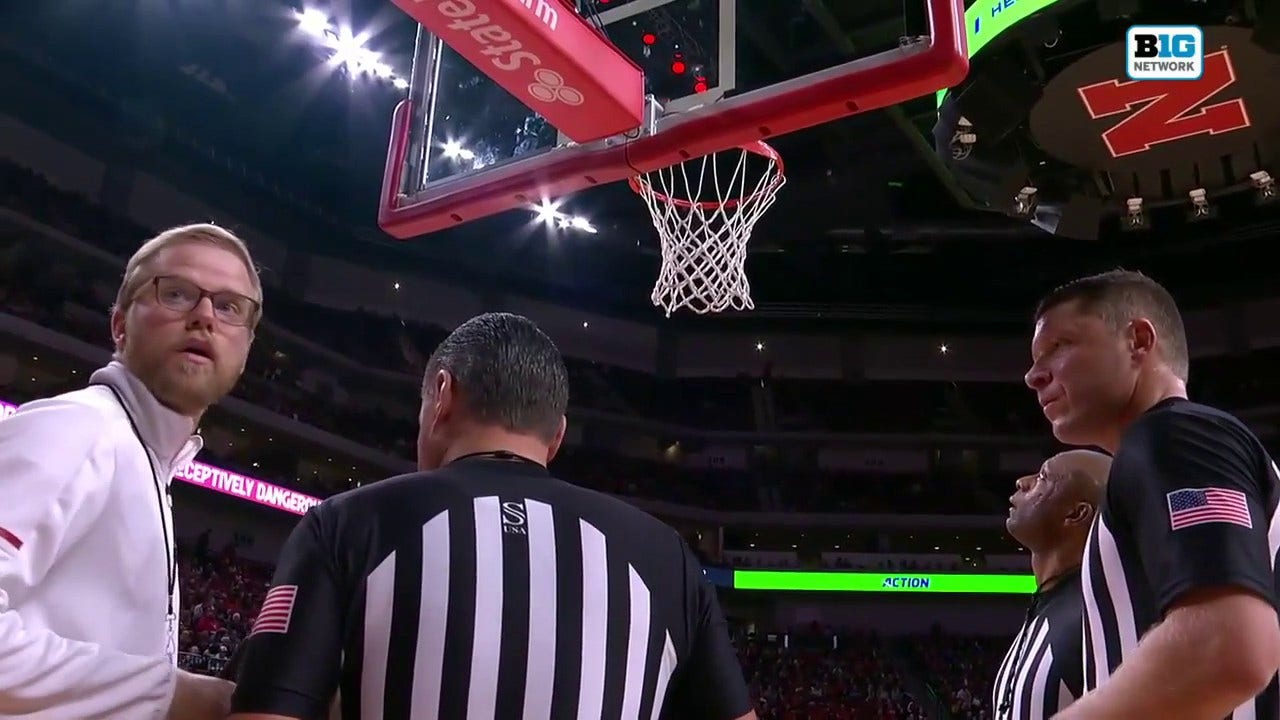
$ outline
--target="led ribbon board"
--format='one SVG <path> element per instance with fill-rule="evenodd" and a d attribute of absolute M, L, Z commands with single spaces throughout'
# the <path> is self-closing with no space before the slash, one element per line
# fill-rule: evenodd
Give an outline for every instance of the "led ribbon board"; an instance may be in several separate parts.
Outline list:
<path fill-rule="evenodd" d="M 1015 25 L 1061 0 L 977 0 L 974 4 L 967 9 L 965 14 L 968 52 L 970 59 L 974 58 L 984 46 Z M 937 91 L 936 98 L 937 104 L 940 108 L 948 89 Z"/>
<path fill-rule="evenodd" d="M 1033 594 L 1036 590 L 1035 577 L 1029 574 L 906 573 L 733 570 L 733 589 L 741 590 L 894 593 L 1009 594 Z"/>

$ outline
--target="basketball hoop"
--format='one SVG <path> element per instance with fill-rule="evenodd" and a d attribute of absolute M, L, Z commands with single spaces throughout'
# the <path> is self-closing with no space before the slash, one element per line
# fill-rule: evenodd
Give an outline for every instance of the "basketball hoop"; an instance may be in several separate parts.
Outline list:
<path fill-rule="evenodd" d="M 659 276 L 650 297 L 654 305 L 664 309 L 668 317 L 682 306 L 700 314 L 754 308 L 745 271 L 747 245 L 755 224 L 773 203 L 785 182 L 784 167 L 780 154 L 761 140 L 630 178 L 630 187 L 645 200 L 659 235 L 662 262 Z"/>

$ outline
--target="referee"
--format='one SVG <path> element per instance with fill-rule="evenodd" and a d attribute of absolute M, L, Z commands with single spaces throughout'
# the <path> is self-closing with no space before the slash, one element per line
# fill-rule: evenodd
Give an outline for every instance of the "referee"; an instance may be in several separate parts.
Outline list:
<path fill-rule="evenodd" d="M 715 594 L 689 548 L 675 531 L 620 500 L 558 481 L 545 468 L 563 441 L 568 393 L 567 370 L 554 343 L 526 317 L 497 313 L 478 316 L 458 327 L 428 361 L 422 397 L 418 451 L 420 472 L 386 480 L 327 500 L 302 519 L 283 549 L 275 576 L 244 651 L 231 717 L 240 720 L 324 717 L 338 688 L 342 717 L 351 720 L 639 719 L 678 718 L 714 720 L 755 717 Z"/>
<path fill-rule="evenodd" d="M 1066 444 L 1099 446 L 1114 455 L 1103 508 L 1086 544 L 1082 581 L 1085 610 L 1085 694 L 1058 719 L 1164 718 L 1278 720 L 1280 707 L 1275 676 L 1280 660 L 1280 626 L 1277 622 L 1274 562 L 1280 535 L 1276 519 L 1278 487 L 1275 466 L 1254 434 L 1238 418 L 1187 399 L 1188 355 L 1186 333 L 1175 301 L 1163 287 L 1141 273 L 1114 271 L 1073 281 L 1047 295 L 1038 308 L 1027 384 L 1034 390 L 1057 438 Z"/>
<path fill-rule="evenodd" d="M 1030 551 L 1037 590 L 1028 609 L 1025 620 L 998 669 L 992 692 L 995 720 L 1048 720 L 1082 695 L 1082 615 L 1080 570 L 1085 542 L 1102 497 L 1111 461 L 1108 456 L 1094 451 L 1074 450 L 1057 454 L 1042 465 L 1038 473 L 1017 480 L 1006 525 L 1011 535 Z"/>

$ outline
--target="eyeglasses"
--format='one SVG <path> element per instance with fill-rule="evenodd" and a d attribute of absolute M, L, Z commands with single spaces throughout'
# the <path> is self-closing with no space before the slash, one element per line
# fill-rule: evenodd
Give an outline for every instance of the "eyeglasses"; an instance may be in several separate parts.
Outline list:
<path fill-rule="evenodd" d="M 156 300 L 161 306 L 176 312 L 185 313 L 194 310 L 204 298 L 209 297 L 215 315 L 220 321 L 233 326 L 247 326 L 255 320 L 260 309 L 260 303 L 244 295 L 231 291 L 210 292 L 187 280 L 176 276 L 157 276 L 150 281 L 154 287 Z"/>

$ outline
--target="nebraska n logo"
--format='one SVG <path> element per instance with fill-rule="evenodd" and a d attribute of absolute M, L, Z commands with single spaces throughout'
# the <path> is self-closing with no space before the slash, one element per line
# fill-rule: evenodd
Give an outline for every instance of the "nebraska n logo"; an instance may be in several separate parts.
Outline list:
<path fill-rule="evenodd" d="M 1235 83 L 1238 78 L 1226 48 L 1204 56 L 1204 73 L 1200 79 L 1192 81 L 1122 81 L 1114 79 L 1078 88 L 1079 95 L 1091 117 L 1097 119 L 1128 112 L 1128 116 L 1102 134 L 1102 139 L 1112 157 L 1117 158 L 1150 150 L 1152 146 L 1204 134 L 1216 135 L 1250 127 L 1251 121 L 1243 99 L 1238 98 L 1210 105 L 1203 104 Z M 1140 109 L 1133 111 L 1134 106 L 1144 104 Z"/>

